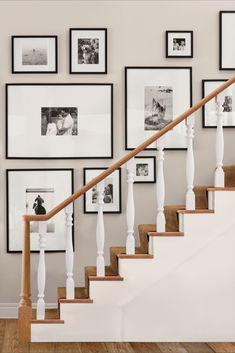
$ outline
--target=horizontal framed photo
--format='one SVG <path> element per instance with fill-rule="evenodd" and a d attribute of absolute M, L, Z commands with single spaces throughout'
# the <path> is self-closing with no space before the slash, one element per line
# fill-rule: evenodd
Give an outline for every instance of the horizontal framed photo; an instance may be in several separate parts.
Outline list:
<path fill-rule="evenodd" d="M 103 202 L 104 200 L 103 211 L 105 213 L 121 213 L 121 168 L 116 170 L 106 178 L 104 180 L 104 197 Z M 92 188 L 84 194 L 84 213 L 97 213 L 97 185 Z M 107 168 L 84 168 L 84 186 L 99 174 Z"/>
<path fill-rule="evenodd" d="M 126 125 L 125 146 L 127 151 L 135 148 L 175 119 L 181 114 L 191 107 L 192 103 L 192 67 L 125 67 L 125 113 Z M 166 138 L 165 149 L 186 149 L 187 145 L 186 138 L 186 127 L 184 121 L 175 127 L 166 134 Z M 156 151 L 155 144 L 151 144 L 147 149 Z"/>
<path fill-rule="evenodd" d="M 193 58 L 193 31 L 166 31 L 166 57 L 169 58 Z"/>
<path fill-rule="evenodd" d="M 142 157 L 138 156 L 134 158 L 135 166 L 135 175 L 134 182 L 137 183 L 155 183 L 156 181 L 156 158 L 155 156 L 147 157 L 149 156 L 144 156 Z"/>
<path fill-rule="evenodd" d="M 70 74 L 107 74 L 107 28 L 70 28 Z"/>
<path fill-rule="evenodd" d="M 73 193 L 73 169 L 8 169 L 7 171 L 7 252 L 22 252 L 23 224 L 22 215 L 27 214 L 31 214 L 42 215 L 47 213 L 65 199 Z M 65 216 L 64 209 L 55 216 L 47 221 L 46 252 L 58 252 L 65 251 L 66 242 L 65 241 Z M 39 222 L 30 222 L 30 230 L 31 252 L 39 251 Z"/>
<path fill-rule="evenodd" d="M 6 84 L 6 158 L 13 159 L 61 159 L 84 158 L 112 158 L 113 152 L 113 84 L 41 84 Z"/>
<path fill-rule="evenodd" d="M 234 27 L 235 19 L 235 11 L 220 11 L 220 66 L 220 70 L 235 70 L 235 48 L 234 44 L 235 40 L 235 25 Z"/>
<path fill-rule="evenodd" d="M 235 128 L 235 89 L 234 84 L 225 90 L 220 94 L 223 100 L 222 107 L 223 105 L 223 127 L 228 128 Z M 207 103 L 202 107 L 203 117 L 203 128 L 217 128 L 216 106 L 215 99 L 213 99 Z M 202 98 L 203 98 L 219 87 L 222 83 L 228 80 L 216 79 L 211 79 L 209 80 L 202 80 Z"/>
<path fill-rule="evenodd" d="M 12 73 L 58 73 L 58 63 L 57 44 L 57 36 L 12 36 Z"/>

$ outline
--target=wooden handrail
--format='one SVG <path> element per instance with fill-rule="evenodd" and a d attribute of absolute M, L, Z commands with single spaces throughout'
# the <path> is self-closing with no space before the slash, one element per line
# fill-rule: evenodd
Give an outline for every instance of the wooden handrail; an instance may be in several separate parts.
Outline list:
<path fill-rule="evenodd" d="M 72 202 L 78 198 L 109 175 L 118 168 L 124 164 L 154 142 L 192 114 L 232 84 L 235 83 L 235 76 L 224 83 L 200 101 L 192 107 L 190 108 L 169 124 L 167 125 L 161 130 L 152 136 L 133 150 L 126 155 L 88 183 L 62 202 L 45 215 L 23 215 L 23 219 L 28 222 L 33 221 L 46 221 L 54 216 Z"/>

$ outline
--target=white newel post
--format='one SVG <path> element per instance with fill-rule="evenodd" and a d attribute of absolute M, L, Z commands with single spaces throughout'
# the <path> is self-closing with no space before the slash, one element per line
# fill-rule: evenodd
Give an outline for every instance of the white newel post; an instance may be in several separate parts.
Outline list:
<path fill-rule="evenodd" d="M 132 255 L 135 254 L 135 248 L 134 227 L 135 213 L 134 196 L 133 191 L 134 175 L 135 175 L 134 171 L 135 165 L 134 158 L 132 158 L 126 163 L 127 171 L 127 188 L 128 186 L 127 197 L 126 217 L 127 225 L 127 231 L 126 250 L 126 254 Z"/>
<path fill-rule="evenodd" d="M 194 128 L 195 117 L 196 116 L 192 115 L 187 118 L 187 147 L 186 168 L 186 179 L 187 183 L 186 202 L 186 210 L 195 210 L 195 195 L 193 190 L 194 182 L 194 155 L 193 148 Z"/>
<path fill-rule="evenodd" d="M 97 253 L 97 276 L 100 277 L 105 277 L 105 270 L 104 251 L 104 246 L 105 234 L 104 227 L 103 212 L 103 208 L 104 200 L 103 202 L 104 194 L 104 180 L 101 181 L 101 182 L 97 184 L 97 199 L 98 209 L 97 222 L 96 233 Z"/>
<path fill-rule="evenodd" d="M 47 228 L 47 222 L 39 222 L 39 248 L 40 250 L 38 268 L 37 280 L 38 286 L 38 291 L 37 312 L 37 320 L 44 320 L 45 318 L 45 303 L 44 299 L 45 283 L 46 279 L 45 260 L 46 236 Z"/>
<path fill-rule="evenodd" d="M 223 95 L 216 96 L 216 109 L 217 121 L 216 142 L 216 167 L 214 179 L 214 183 L 215 187 L 224 187 L 224 179 L 223 162 L 224 146 L 223 125 L 223 105 L 222 107 L 223 101 L 223 97 Z"/>
<path fill-rule="evenodd" d="M 156 187 L 157 195 L 157 213 L 156 222 L 157 232 L 165 232 L 165 222 L 166 224 L 164 210 L 165 192 L 164 171 L 163 172 L 164 152 L 165 136 L 161 136 L 156 142 L 157 156 L 157 183 Z"/>
<path fill-rule="evenodd" d="M 66 285 L 66 299 L 74 299 L 75 295 L 75 292 L 73 274 L 74 255 L 73 248 L 72 230 L 73 222 L 73 203 L 70 203 L 69 205 L 65 207 L 66 225 L 66 270 L 67 274 Z"/>

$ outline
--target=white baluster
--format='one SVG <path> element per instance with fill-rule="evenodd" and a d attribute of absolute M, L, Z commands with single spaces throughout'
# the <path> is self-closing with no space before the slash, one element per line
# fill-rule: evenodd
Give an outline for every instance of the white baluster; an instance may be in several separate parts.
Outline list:
<path fill-rule="evenodd" d="M 66 299 L 74 299 L 75 295 L 74 281 L 73 276 L 73 271 L 74 257 L 73 246 L 72 233 L 73 219 L 72 214 L 73 216 L 73 203 L 70 203 L 69 205 L 65 207 L 66 223 L 66 270 L 67 274 L 66 285 Z"/>
<path fill-rule="evenodd" d="M 40 250 L 38 268 L 37 280 L 38 286 L 38 291 L 37 312 L 37 320 L 44 320 L 45 318 L 45 303 L 44 299 L 45 283 L 46 278 L 45 261 L 45 252 L 46 242 L 47 222 L 42 221 L 44 222 L 39 222 L 39 248 Z"/>
<path fill-rule="evenodd" d="M 134 198 L 133 189 L 134 177 L 135 173 L 134 172 L 135 165 L 134 158 L 132 158 L 126 163 L 127 171 L 127 186 L 128 184 L 127 199 L 126 217 L 127 223 L 127 231 L 126 250 L 126 254 L 130 254 L 131 255 L 135 254 L 135 248 L 134 227 L 135 211 Z"/>
<path fill-rule="evenodd" d="M 222 102 L 223 104 L 222 94 L 220 97 L 220 95 L 216 97 L 216 109 L 217 121 L 216 142 L 216 167 L 214 179 L 214 183 L 215 187 L 224 187 L 224 179 L 223 162 L 224 146 L 223 125 L 223 109 Z"/>
<path fill-rule="evenodd" d="M 187 118 L 187 148 L 186 169 L 187 190 L 186 195 L 186 210 L 195 210 L 195 195 L 193 190 L 194 178 L 194 155 L 193 148 L 194 128 L 194 123 L 195 119 L 194 115 L 192 115 Z"/>
<path fill-rule="evenodd" d="M 105 236 L 104 227 L 103 212 L 103 208 L 104 200 L 103 202 L 104 194 L 104 180 L 101 181 L 101 182 L 97 184 L 97 199 L 98 209 L 97 222 L 96 233 L 97 253 L 97 276 L 100 277 L 104 277 L 105 275 L 105 271 L 104 250 L 104 242 Z"/>
<path fill-rule="evenodd" d="M 157 154 L 157 183 L 156 187 L 157 193 L 157 215 L 156 222 L 157 232 L 165 232 L 165 222 L 166 224 L 164 210 L 165 191 L 164 172 L 163 170 L 164 152 L 165 136 L 161 136 L 156 142 Z"/>

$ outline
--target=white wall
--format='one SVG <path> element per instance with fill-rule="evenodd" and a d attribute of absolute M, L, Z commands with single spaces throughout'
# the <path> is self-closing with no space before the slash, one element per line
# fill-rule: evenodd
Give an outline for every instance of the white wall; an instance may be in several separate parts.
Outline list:
<path fill-rule="evenodd" d="M 1 174 L 0 179 L 1 208 L 0 217 L 0 232 L 1 236 L 0 249 L 0 303 L 15 303 L 19 300 L 21 255 L 17 254 L 6 254 L 6 209 L 5 168 L 75 168 L 75 190 L 83 184 L 82 175 L 83 167 L 107 167 L 114 161 L 109 160 L 63 160 L 59 161 L 5 160 L 5 83 L 58 82 L 114 82 L 114 160 L 118 159 L 125 153 L 124 146 L 124 65 L 163 66 L 193 66 L 193 103 L 201 99 L 201 79 L 230 78 L 235 72 L 219 72 L 219 10 L 235 10 L 234 1 L 99 1 L 0 1 L 0 112 L 1 116 L 0 125 L 1 140 L 0 151 Z M 11 35 L 25 35 L 54 34 L 58 35 L 59 45 L 59 70 L 57 75 L 11 75 Z M 69 27 L 108 27 L 108 75 L 69 75 Z M 84 265 L 95 265 L 95 229 L 96 215 L 83 215 L 83 201 L 81 197 L 76 203 L 75 212 L 76 216 L 75 225 L 75 280 L 83 284 Z M 215 155 L 214 151 L 215 129 L 202 129 L 202 114 L 198 112 L 196 122 L 195 154 L 196 162 L 196 184 L 211 184 L 213 180 L 213 170 L 215 166 Z M 166 204 L 184 203 L 185 179 L 185 151 L 167 151 L 165 167 L 166 181 Z M 194 59 L 165 59 L 165 30 L 185 30 L 194 30 Z M 155 190 L 154 185 L 136 184 L 135 188 L 136 206 L 136 223 L 154 223 L 156 210 Z M 123 245 L 125 240 L 125 202 L 126 196 L 125 173 L 123 170 L 123 213 L 119 215 L 105 215 L 106 239 L 106 258 L 108 263 L 108 246 L 113 245 Z M 47 254 L 47 281 L 46 300 L 51 303 L 56 301 L 56 287 L 65 283 L 64 254 Z M 234 129 L 225 129 L 225 164 L 232 164 L 234 160 Z M 32 254 L 32 263 L 33 302 L 35 300 L 35 279 L 38 255 Z M 150 150 L 142 155 L 154 155 Z"/>

